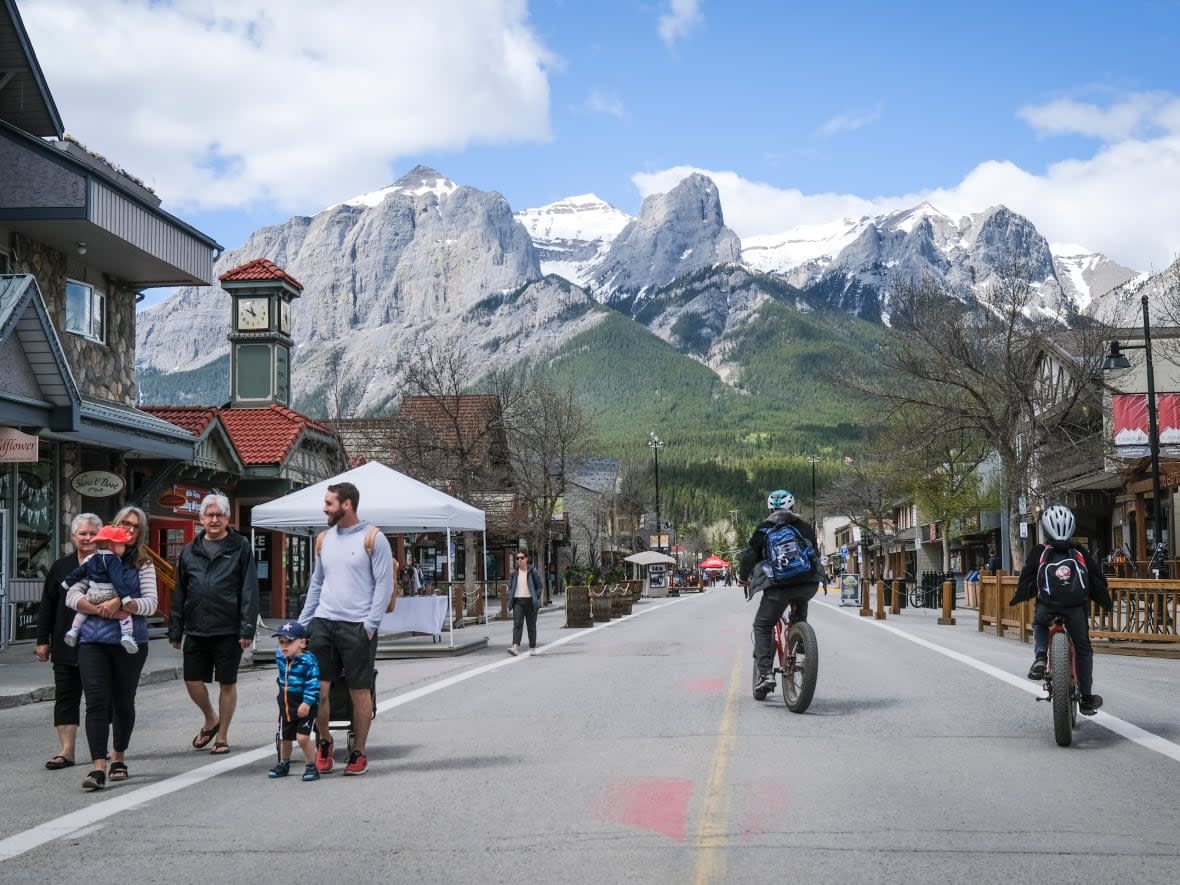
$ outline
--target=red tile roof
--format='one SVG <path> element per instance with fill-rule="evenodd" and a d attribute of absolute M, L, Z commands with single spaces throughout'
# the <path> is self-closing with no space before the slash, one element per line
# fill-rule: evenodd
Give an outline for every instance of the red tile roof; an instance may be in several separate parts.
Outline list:
<path fill-rule="evenodd" d="M 279 464 L 285 460 L 305 429 L 313 429 L 332 436 L 332 431 L 326 426 L 276 403 L 264 408 L 248 409 L 220 409 L 220 418 L 244 465 Z"/>
<path fill-rule="evenodd" d="M 298 281 L 267 259 L 263 258 L 256 258 L 230 270 L 220 276 L 219 280 L 223 282 L 258 281 L 270 281 L 279 280 L 287 283 L 298 291 L 302 291 L 304 287 Z"/>
<path fill-rule="evenodd" d="M 195 436 L 201 437 L 210 424 L 217 419 L 218 411 L 217 407 L 205 406 L 184 407 L 162 406 L 141 406 L 140 410 L 170 423 L 190 432 Z"/>

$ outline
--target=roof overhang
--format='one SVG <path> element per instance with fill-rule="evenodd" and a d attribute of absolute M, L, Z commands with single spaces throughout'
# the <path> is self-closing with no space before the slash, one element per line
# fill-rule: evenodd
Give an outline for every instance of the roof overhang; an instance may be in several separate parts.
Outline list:
<path fill-rule="evenodd" d="M 47 312 L 35 277 L 27 275 L 0 275 L 0 354 L 3 358 L 4 372 L 0 377 L 0 423 L 11 426 L 69 432 L 80 428 L 81 399 L 59 339 Z"/>
<path fill-rule="evenodd" d="M 0 0 L 0 118 L 34 135 L 63 137 L 64 126 L 16 6 L 14 0 Z"/>
<path fill-rule="evenodd" d="M 72 433 L 47 433 L 50 438 L 75 442 L 85 445 L 122 450 L 129 459 L 172 459 L 188 462 L 193 458 L 196 439 L 191 433 L 130 406 L 83 396 L 82 401 L 80 430 Z"/>

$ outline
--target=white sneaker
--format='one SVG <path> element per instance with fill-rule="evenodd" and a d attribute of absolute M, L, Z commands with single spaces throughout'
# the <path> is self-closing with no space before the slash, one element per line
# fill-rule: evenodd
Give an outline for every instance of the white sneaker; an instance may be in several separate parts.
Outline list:
<path fill-rule="evenodd" d="M 121 638 L 120 643 L 124 649 L 129 654 L 134 654 L 138 652 L 138 645 L 132 636 L 126 635 Z"/>
<path fill-rule="evenodd" d="M 63 640 L 67 646 L 72 647 L 77 646 L 79 635 L 77 630 L 72 628 L 64 634 Z"/>
<path fill-rule="evenodd" d="M 536 648 L 531 648 L 529 652 L 530 657 L 531 656 L 535 656 L 539 653 L 538 652 Z"/>
<path fill-rule="evenodd" d="M 519 653 L 519 647 L 514 645 L 507 648 L 507 653 L 512 656 L 517 656 Z"/>

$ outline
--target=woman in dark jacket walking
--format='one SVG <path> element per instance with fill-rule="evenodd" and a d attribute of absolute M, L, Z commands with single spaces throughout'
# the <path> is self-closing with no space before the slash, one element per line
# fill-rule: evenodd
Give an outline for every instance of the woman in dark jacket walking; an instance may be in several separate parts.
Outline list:
<path fill-rule="evenodd" d="M 513 612 L 514 620 L 512 645 L 507 649 L 508 654 L 515 656 L 519 654 L 523 628 L 527 624 L 530 654 L 536 655 L 536 630 L 537 616 L 540 606 L 542 582 L 536 568 L 530 563 L 527 553 L 519 550 L 515 556 L 516 570 L 510 575 L 508 589 L 510 606 Z"/>

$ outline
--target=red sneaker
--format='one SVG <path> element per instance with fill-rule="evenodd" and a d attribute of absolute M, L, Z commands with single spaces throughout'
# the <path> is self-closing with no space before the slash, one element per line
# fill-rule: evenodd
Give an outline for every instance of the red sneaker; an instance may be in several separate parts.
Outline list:
<path fill-rule="evenodd" d="M 352 775 L 363 775 L 367 770 L 367 758 L 364 753 L 358 750 L 353 750 L 350 755 L 349 762 L 342 773 L 347 776 Z"/>
<path fill-rule="evenodd" d="M 331 771 L 333 767 L 333 762 L 334 740 L 326 741 L 322 740 L 318 742 L 315 763 L 316 770 L 321 773 L 326 773 Z"/>

